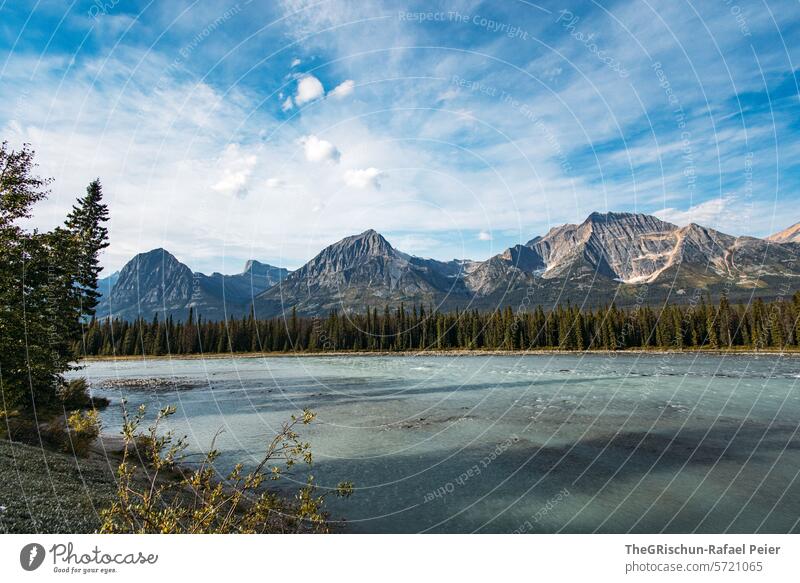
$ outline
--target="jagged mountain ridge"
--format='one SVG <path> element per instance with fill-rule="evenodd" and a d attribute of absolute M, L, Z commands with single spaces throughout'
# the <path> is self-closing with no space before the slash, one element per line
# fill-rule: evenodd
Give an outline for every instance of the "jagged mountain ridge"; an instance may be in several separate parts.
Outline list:
<path fill-rule="evenodd" d="M 533 253 L 517 255 L 518 260 L 512 260 L 508 251 L 489 260 L 505 265 L 508 269 L 507 278 L 514 276 L 524 284 L 530 284 L 530 276 L 540 276 L 542 280 L 571 281 L 582 287 L 581 280 L 591 279 L 593 285 L 601 289 L 609 284 L 656 285 L 668 290 L 670 286 L 707 288 L 711 290 L 717 285 L 740 287 L 767 287 L 768 280 L 789 278 L 792 283 L 800 274 L 796 261 L 800 246 L 794 243 L 780 244 L 752 237 L 736 237 L 696 224 L 680 227 L 648 215 L 628 213 L 593 213 L 580 225 L 568 224 L 551 229 L 545 236 L 532 239 L 526 245 Z M 472 282 L 471 289 L 482 289 L 486 282 Z M 482 271 L 480 267 L 470 277 L 474 279 Z M 534 269 L 520 269 L 525 263 Z"/>
<path fill-rule="evenodd" d="M 279 282 L 288 272 L 285 268 L 279 268 L 252 260 L 247 262 L 242 273 L 232 275 L 195 273 L 166 250 L 159 248 L 145 253 L 138 254 L 117 273 L 109 277 L 113 282 L 110 292 L 106 291 L 107 282 L 98 289 L 103 295 L 96 311 L 97 316 L 125 319 L 150 318 L 156 313 L 164 317 L 171 316 L 179 320 L 186 318 L 190 306 L 197 313 L 211 319 L 221 319 L 229 315 L 240 315 L 249 311 L 253 297 Z"/>
<path fill-rule="evenodd" d="M 357 235 L 347 237 L 327 247 L 302 267 L 289 274 L 281 284 L 267 290 L 256 298 L 256 309 L 261 313 L 273 313 L 277 307 L 295 307 L 303 314 L 325 313 L 332 309 L 346 309 L 354 305 L 369 306 L 392 304 L 404 301 L 435 302 L 450 289 L 456 287 L 461 294 L 466 291 L 458 275 L 462 271 L 457 261 L 447 263 L 410 256 L 393 248 L 385 238 L 374 230 L 369 230 Z"/>
<path fill-rule="evenodd" d="M 769 297 L 781 284 L 796 288 L 800 277 L 800 243 L 782 243 L 750 237 L 735 237 L 694 223 L 682 228 L 649 215 L 630 213 L 592 213 L 584 222 L 553 227 L 548 233 L 482 261 L 456 260 L 445 262 L 412 256 L 396 249 L 374 229 L 345 238 L 327 247 L 293 273 L 252 262 L 244 273 L 232 276 L 194 274 L 163 249 L 136 256 L 121 272 L 109 300 L 102 306 L 115 317 L 147 316 L 148 309 L 181 317 L 190 305 L 207 319 L 246 313 L 252 308 L 260 318 L 285 313 L 294 308 L 301 315 L 326 315 L 331 310 L 362 312 L 367 307 L 395 306 L 400 303 L 430 305 L 446 310 L 456 308 L 494 309 L 499 307 L 542 304 L 548 306 L 567 301 L 594 305 L 613 300 L 623 304 L 647 288 L 649 301 L 680 300 L 689 288 L 745 298 L 754 293 Z"/>
<path fill-rule="evenodd" d="M 778 243 L 784 243 L 791 242 L 800 243 L 800 221 L 791 226 L 768 237 L 768 240 Z"/>
<path fill-rule="evenodd" d="M 567 273 L 573 269 L 586 267 L 606 277 L 628 283 L 638 283 L 646 280 L 664 266 L 675 247 L 675 233 L 678 227 L 650 215 L 627 213 L 593 213 L 580 225 L 569 224 L 551 229 L 547 235 L 529 241 L 527 245 L 539 255 L 546 266 L 542 276 L 546 278 L 554 278 Z"/>

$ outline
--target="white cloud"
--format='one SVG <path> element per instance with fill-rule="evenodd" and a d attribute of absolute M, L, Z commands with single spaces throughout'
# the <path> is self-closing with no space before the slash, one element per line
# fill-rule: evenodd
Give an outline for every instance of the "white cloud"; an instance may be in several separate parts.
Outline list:
<path fill-rule="evenodd" d="M 327 162 L 338 163 L 341 155 L 338 149 L 331 143 L 325 140 L 320 139 L 314 135 L 309 135 L 301 138 L 301 144 L 303 144 L 305 156 L 308 161 L 315 162 Z"/>
<path fill-rule="evenodd" d="M 290 66 L 290 68 L 294 68 L 301 64 L 301 60 L 298 58 L 294 58 L 291 63 Z"/>
<path fill-rule="evenodd" d="M 718 197 L 690 207 L 686 210 L 682 210 L 674 208 L 667 208 L 653 213 L 660 219 L 682 226 L 692 223 L 697 223 L 706 226 L 717 225 L 724 213 L 728 212 L 731 205 L 734 201 L 733 197 Z"/>
<path fill-rule="evenodd" d="M 253 154 L 246 154 L 238 144 L 228 144 L 218 162 L 222 169 L 222 176 L 211 188 L 228 196 L 235 195 L 242 198 L 247 195 L 249 179 L 257 163 L 257 157 Z"/>
<path fill-rule="evenodd" d="M 269 178 L 265 183 L 267 188 L 275 189 L 284 187 L 286 185 L 285 181 L 279 178 Z"/>
<path fill-rule="evenodd" d="M 485 230 L 483 230 L 478 233 L 478 240 L 483 241 L 492 241 L 493 237 L 491 233 Z"/>
<path fill-rule="evenodd" d="M 569 35 L 556 35 L 559 50 L 568 57 L 536 58 L 523 70 L 505 72 L 486 67 L 485 59 L 458 53 L 448 58 L 440 51 L 368 50 L 419 46 L 418 27 L 399 26 L 396 19 L 335 29 L 332 25 L 358 22 L 369 7 L 357 3 L 310 7 L 297 15 L 314 20 L 305 26 L 289 25 L 286 33 L 303 39 L 303 50 L 328 63 L 359 53 L 358 61 L 347 60 L 349 75 L 360 80 L 408 77 L 409 69 L 430 71 L 431 78 L 375 85 L 358 96 L 368 110 L 397 106 L 391 115 L 357 118 L 359 111 L 343 111 L 351 100 L 336 101 L 288 122 L 257 107 L 262 94 L 249 94 L 242 85 L 238 96 L 196 84 L 170 66 L 174 54 L 115 50 L 109 63 L 80 57 L 68 68 L 69 56 L 9 60 L 0 91 L 0 127 L 18 119 L 18 136 L 36 147 L 43 174 L 57 177 L 52 197 L 37 207 L 36 220 L 60 221 L 86 180 L 99 175 L 104 182 L 113 217 L 112 247 L 104 254 L 107 267 L 117 267 L 135 252 L 162 245 L 201 269 L 205 260 L 217 270 L 220 255 L 235 250 L 239 257 L 284 258 L 296 266 L 320 249 L 307 241 L 310 218 L 318 220 L 313 234 L 322 246 L 343 235 L 374 227 L 386 233 L 413 232 L 425 236 L 445 231 L 465 233 L 457 250 L 451 234 L 431 248 L 436 258 L 471 256 L 478 259 L 493 246 L 481 242 L 479 231 L 491 222 L 500 244 L 509 236 L 523 241 L 559 223 L 581 221 L 592 210 L 642 208 L 675 222 L 708 222 L 714 202 L 695 204 L 721 193 L 698 188 L 690 200 L 680 149 L 673 151 L 674 134 L 661 129 L 659 117 L 642 117 L 664 107 L 665 94 L 647 63 L 641 63 L 641 47 L 621 36 L 621 43 L 601 47 L 625 63 L 633 76 L 625 83 Z M 722 139 L 724 93 L 711 90 L 715 128 L 702 120 L 712 115 L 692 119 L 692 146 L 696 167 L 708 176 L 716 174 L 720 155 L 736 180 L 744 174 L 745 157 L 726 146 L 744 144 L 742 138 Z M 794 223 L 800 214 L 789 193 L 746 214 L 737 206 L 716 221 L 732 221 L 738 215 L 748 216 L 741 229 L 722 228 L 723 232 L 765 234 Z M 683 47 L 653 47 L 686 111 L 695 111 L 702 94 L 673 55 Z M 213 164 L 229 142 L 261 143 L 253 174 Z M 392 168 L 379 197 L 370 189 L 345 185 L 344 169 Z M 776 159 L 758 143 L 751 142 L 757 182 L 755 204 L 770 192 L 769 164 Z M 294 104 L 294 96 L 306 75 L 289 53 L 275 76 L 289 73 L 287 92 L 273 102 L 274 109 Z M 501 99 L 479 91 L 458 90 L 454 75 L 523 100 L 536 117 Z M 651 43 L 671 42 L 670 36 L 628 25 L 649 49 Z M 739 64 L 732 71 L 739 91 L 761 80 Z M 615 158 L 593 148 L 612 135 L 626 142 Z M 594 172 L 584 172 L 583 152 L 592 149 L 605 182 L 600 183 Z M 485 159 L 485 171 L 450 145 L 468 144 L 472 154 Z M 318 139 L 304 141 L 305 155 L 298 153 L 298 137 L 319 132 L 337 147 Z M 243 184 L 252 194 L 245 198 L 223 196 L 210 186 L 239 193 Z M 539 90 L 539 78 L 557 77 L 554 92 Z M 285 177 L 293 196 L 270 184 L 273 176 Z M 633 3 L 622 21 L 647 18 Z M 417 109 L 438 99 L 454 102 L 438 110 Z M 337 161 L 341 147 L 343 168 L 308 161 Z M 518 43 L 498 42 L 490 48 L 516 50 Z M 704 87 L 720 82 L 700 69 Z M 187 66 L 205 67 L 200 50 Z M 118 72 L 132 72 L 122 92 Z M 704 59 L 714 51 L 691 51 L 689 57 Z M 264 234 L 265 211 L 276 230 Z M 329 96 L 341 97 L 335 76 Z M 726 67 L 716 70 L 733 87 Z M 642 132 L 643 122 L 656 121 L 650 132 Z M 81 108 L 60 108 L 59 103 L 83 104 Z M 737 192 L 736 182 L 724 186 L 726 192 Z M 773 226 L 774 204 L 782 205 Z M 666 130 L 674 130 L 674 119 L 667 119 Z M 748 121 L 747 139 L 752 140 L 753 127 Z M 742 205 L 748 199 L 743 192 L 737 199 Z"/>
<path fill-rule="evenodd" d="M 380 188 L 380 180 L 385 174 L 378 169 L 373 167 L 363 169 L 349 170 L 345 172 L 344 177 L 345 182 L 348 186 L 356 188 L 364 189 L 368 187 L 378 189 Z"/>
<path fill-rule="evenodd" d="M 355 84 L 353 80 L 345 80 L 328 93 L 328 96 L 336 98 L 343 98 L 348 96 L 352 94 L 354 89 Z"/>
<path fill-rule="evenodd" d="M 318 99 L 324 95 L 324 88 L 321 82 L 315 77 L 311 75 L 307 75 L 300 78 L 297 85 L 297 92 L 294 101 L 299 106 Z"/>
<path fill-rule="evenodd" d="M 285 100 L 283 102 L 281 106 L 282 111 L 286 112 L 292 109 L 294 104 L 293 103 L 291 96 L 287 96 Z"/>

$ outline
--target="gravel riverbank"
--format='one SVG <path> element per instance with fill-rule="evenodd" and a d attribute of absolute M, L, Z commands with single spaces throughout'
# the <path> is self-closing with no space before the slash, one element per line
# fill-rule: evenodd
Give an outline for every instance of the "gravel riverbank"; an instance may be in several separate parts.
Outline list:
<path fill-rule="evenodd" d="M 0 482 L 0 533 L 94 533 L 100 526 L 99 511 L 109 503 L 115 490 L 115 477 L 116 459 L 112 457 L 107 460 L 101 452 L 93 451 L 88 458 L 77 458 L 71 455 L 20 443 L 0 439 L 0 474 L 3 478 Z"/>

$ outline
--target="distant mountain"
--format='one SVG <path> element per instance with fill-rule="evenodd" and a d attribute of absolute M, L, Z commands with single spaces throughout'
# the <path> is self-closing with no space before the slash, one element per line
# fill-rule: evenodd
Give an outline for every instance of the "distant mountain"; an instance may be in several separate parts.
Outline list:
<path fill-rule="evenodd" d="M 107 296 L 109 295 L 119 277 L 120 272 L 117 271 L 106 277 L 98 279 L 98 285 L 97 289 L 102 295 Z"/>
<path fill-rule="evenodd" d="M 649 215 L 629 213 L 592 213 L 584 222 L 553 227 L 549 232 L 483 261 L 457 260 L 445 262 L 411 256 L 398 250 L 373 229 L 330 245 L 299 269 L 293 272 L 249 261 L 244 272 L 236 275 L 194 273 L 162 248 L 137 256 L 122 269 L 109 297 L 105 299 L 98 314 L 124 318 L 149 317 L 155 312 L 184 318 L 189 306 L 209 319 L 247 313 L 252 307 L 259 318 L 287 313 L 294 307 L 300 315 L 325 315 L 331 311 L 363 312 L 365 308 L 405 305 L 431 305 L 443 310 L 547 307 L 568 301 L 590 306 L 616 301 L 620 306 L 635 302 L 688 301 L 699 294 L 716 296 L 724 292 L 733 300 L 746 300 L 752 296 L 775 297 L 784 290 L 796 291 L 800 285 L 800 243 L 732 236 L 693 223 L 682 228 Z"/>
<path fill-rule="evenodd" d="M 216 272 L 209 276 L 198 273 L 193 274 L 201 287 L 215 298 L 225 298 L 235 313 L 237 304 L 246 304 L 241 308 L 248 311 L 254 297 L 276 284 L 286 277 L 289 272 L 285 269 L 276 267 L 253 260 L 248 260 L 245 265 L 245 269 L 242 273 L 231 275 L 224 275 Z M 202 305 L 196 307 L 202 311 Z"/>
<path fill-rule="evenodd" d="M 648 301 L 685 301 L 698 293 L 716 295 L 724 291 L 733 299 L 746 299 L 752 294 L 775 296 L 781 283 L 796 287 L 800 281 L 799 244 L 776 244 L 750 237 L 734 237 L 693 223 L 682 228 L 649 215 L 629 213 L 592 213 L 581 225 L 568 224 L 553 228 L 546 234 L 481 262 L 467 261 L 440 262 L 412 257 L 393 248 L 381 235 L 371 230 L 331 245 L 281 283 L 255 298 L 260 315 L 278 314 L 294 307 L 302 314 L 324 314 L 331 309 L 363 311 L 365 307 L 417 303 L 434 305 L 442 309 L 464 308 L 487 309 L 554 304 L 568 301 L 592 305 L 613 301 L 624 305 L 645 296 Z"/>
<path fill-rule="evenodd" d="M 649 301 L 662 301 L 667 297 L 680 302 L 686 294 L 695 291 L 717 295 L 723 291 L 732 298 L 746 299 L 753 293 L 766 296 L 777 295 L 781 283 L 796 289 L 800 283 L 800 246 L 794 243 L 778 244 L 751 237 L 735 237 L 696 224 L 680 227 L 648 215 L 627 213 L 593 213 L 580 225 L 569 224 L 551 229 L 545 236 L 534 238 L 525 245 L 535 253 L 521 257 L 534 268 L 526 271 L 527 278 L 516 278 L 524 286 L 536 285 L 539 297 L 548 298 L 549 303 L 569 300 L 595 304 L 613 299 L 623 304 L 645 294 Z M 523 264 L 517 261 L 514 266 L 518 268 Z"/>
<path fill-rule="evenodd" d="M 531 278 L 544 272 L 547 266 L 541 254 L 527 246 L 517 245 L 481 263 L 470 263 L 465 266 L 464 281 L 468 290 L 479 296 L 484 296 L 508 291 L 521 284 L 529 283 Z"/>
<path fill-rule="evenodd" d="M 781 243 L 793 242 L 800 243 L 800 222 L 799 222 L 784 230 L 769 236 L 767 239 L 774 242 Z"/>
<path fill-rule="evenodd" d="M 547 266 L 542 278 L 570 277 L 581 271 L 594 273 L 627 284 L 677 284 L 693 287 L 708 287 L 720 283 L 746 288 L 754 286 L 762 277 L 796 278 L 800 273 L 799 266 L 795 267 L 792 261 L 800 250 L 795 244 L 777 245 L 752 237 L 734 237 L 694 223 L 682 228 L 647 215 L 624 213 L 593 213 L 580 226 L 568 225 L 552 230 L 544 238 L 532 241 L 527 244 L 541 254 Z"/>
<path fill-rule="evenodd" d="M 233 275 L 193 273 L 189 267 L 179 261 L 169 251 L 159 248 L 137 255 L 123 267 L 121 271 L 109 277 L 99 289 L 103 295 L 97 310 L 97 317 L 110 317 L 130 320 L 140 316 L 149 319 L 156 313 L 163 317 L 171 316 L 178 320 L 186 319 L 190 306 L 196 314 L 202 314 L 204 318 L 221 319 L 228 315 L 239 316 L 248 312 L 252 303 L 252 298 L 277 283 L 286 276 L 288 270 L 249 260 L 242 273 Z M 104 288 L 114 281 L 109 293 Z"/>
<path fill-rule="evenodd" d="M 625 213 L 593 213 L 580 225 L 569 224 L 551 229 L 545 237 L 538 237 L 528 242 L 527 246 L 537 253 L 546 267 L 542 276 L 548 278 L 573 275 L 580 272 L 596 273 L 602 276 L 627 283 L 647 282 L 670 262 L 675 246 L 675 233 L 679 228 L 649 215 Z"/>
<path fill-rule="evenodd" d="M 348 237 L 326 248 L 301 268 L 291 273 L 279 284 L 267 290 L 256 298 L 256 309 L 259 314 L 279 313 L 283 308 L 294 307 L 302 314 L 323 314 L 333 309 L 362 309 L 366 307 L 392 305 L 402 302 L 419 303 L 439 302 L 442 296 L 455 287 L 461 295 L 466 291 L 459 275 L 462 270 L 458 262 L 447 263 L 410 256 L 394 249 L 385 238 L 372 229 L 358 235 Z"/>

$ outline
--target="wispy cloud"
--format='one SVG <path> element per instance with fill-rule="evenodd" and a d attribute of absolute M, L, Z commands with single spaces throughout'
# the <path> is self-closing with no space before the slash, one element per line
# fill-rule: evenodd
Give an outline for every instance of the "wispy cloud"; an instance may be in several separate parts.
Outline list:
<path fill-rule="evenodd" d="M 439 241 L 420 253 L 479 258 L 565 222 L 578 222 L 593 210 L 633 210 L 654 213 L 675 223 L 699 222 L 734 232 L 765 235 L 800 220 L 800 149 L 795 62 L 800 62 L 800 48 L 786 41 L 800 22 L 795 3 L 769 2 L 775 22 L 764 8 L 743 7 L 741 19 L 715 6 L 622 1 L 604 7 L 580 1 L 568 8 L 580 20 L 577 28 L 630 73 L 624 80 L 557 20 L 558 12 L 487 3 L 459 2 L 449 9 L 521 27 L 530 38 L 512 38 L 466 19 L 423 23 L 399 19 L 397 6 L 382 3 L 250 2 L 228 19 L 217 20 L 231 7 L 221 1 L 204 2 L 188 12 L 171 3 L 160 3 L 131 21 L 121 4 L 116 19 L 94 21 L 79 13 L 44 51 L 53 23 L 43 17 L 26 24 L 42 34 L 25 36 L 0 73 L 0 129 L 15 145 L 29 140 L 38 151 L 42 173 L 56 177 L 52 198 L 37 208 L 36 221 L 43 226 L 57 222 L 88 180 L 99 175 L 106 185 L 112 212 L 112 244 L 103 261 L 113 269 L 135 252 L 162 245 L 185 257 L 196 256 L 193 267 L 215 270 L 230 256 L 236 266 L 248 256 L 295 266 L 309 257 L 317 244 L 372 227 L 410 242 Z M 13 38 L 29 13 L 5 4 L 1 15 Z M 93 42 L 79 44 L 85 33 Z"/>
<path fill-rule="evenodd" d="M 246 152 L 237 144 L 229 144 L 218 161 L 222 176 L 211 188 L 226 195 L 235 195 L 243 198 L 247 195 L 249 179 L 257 162 L 256 154 Z"/>
<path fill-rule="evenodd" d="M 733 197 L 720 197 L 718 198 L 709 200 L 682 210 L 674 208 L 668 208 L 655 212 L 654 215 L 664 220 L 682 226 L 692 223 L 707 225 L 717 224 L 720 218 L 725 213 L 729 213 L 734 202 Z"/>
<path fill-rule="evenodd" d="M 352 94 L 354 90 L 355 84 L 353 80 L 346 80 L 337 86 L 327 94 L 331 97 L 338 98 L 340 99 L 348 96 Z"/>

